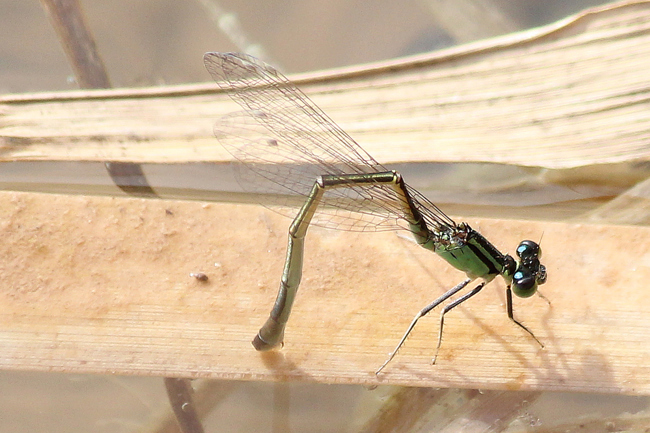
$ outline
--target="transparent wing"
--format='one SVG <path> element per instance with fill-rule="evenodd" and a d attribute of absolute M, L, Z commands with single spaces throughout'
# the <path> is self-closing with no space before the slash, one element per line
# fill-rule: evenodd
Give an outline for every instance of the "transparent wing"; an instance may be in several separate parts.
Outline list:
<path fill-rule="evenodd" d="M 321 158 L 315 158 L 302 148 L 298 148 L 291 142 L 274 134 L 259 123 L 248 112 L 238 112 L 224 117 L 215 126 L 215 134 L 221 143 L 241 164 L 237 164 L 237 175 L 239 183 L 248 191 L 274 195 L 274 203 L 282 208 L 273 207 L 272 209 L 290 217 L 296 216 L 296 207 L 301 206 L 310 192 L 318 176 L 324 174 L 372 173 L 379 171 L 370 166 L 359 166 L 354 172 L 346 162 L 334 161 L 327 163 Z M 351 184 L 347 187 L 326 190 L 312 224 L 330 228 L 353 231 L 370 231 L 393 230 L 404 225 L 399 215 L 400 198 L 391 187 L 385 184 L 373 184 L 367 185 Z"/>
<path fill-rule="evenodd" d="M 225 116 L 215 126 L 215 134 L 221 143 L 241 164 L 238 168 L 238 179 L 243 188 L 250 191 L 276 195 L 279 206 L 300 206 L 311 190 L 318 176 L 326 174 L 359 174 L 389 171 L 376 161 L 284 76 L 273 68 L 248 55 L 233 53 L 208 53 L 203 57 L 206 67 L 221 88 L 228 91 L 231 98 L 244 108 L 246 112 Z M 390 185 L 376 183 L 372 184 L 350 184 L 345 188 L 330 189 L 325 192 L 321 206 L 313 223 L 320 226 L 355 231 L 389 230 L 408 227 L 404 218 L 402 199 Z M 432 229 L 456 224 L 417 191 L 407 186 L 414 202 Z"/>

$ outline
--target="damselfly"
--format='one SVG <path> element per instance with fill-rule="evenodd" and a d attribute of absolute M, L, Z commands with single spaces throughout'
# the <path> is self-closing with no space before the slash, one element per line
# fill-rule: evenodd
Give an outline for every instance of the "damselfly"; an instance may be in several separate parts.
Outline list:
<path fill-rule="evenodd" d="M 512 292 L 521 297 L 530 297 L 546 279 L 546 269 L 540 262 L 541 250 L 538 244 L 529 240 L 522 241 L 517 248 L 518 261 L 508 254 L 503 254 L 485 238 L 466 223 L 456 223 L 423 195 L 405 183 L 401 175 L 382 166 L 282 74 L 270 66 L 248 55 L 233 53 L 207 53 L 204 57 L 206 68 L 220 87 L 246 111 L 225 117 L 215 125 L 215 134 L 223 146 L 240 162 L 239 181 L 244 188 L 252 191 L 276 194 L 278 204 L 287 206 L 302 197 L 302 204 L 290 225 L 287 253 L 278 295 L 269 318 L 251 343 L 258 350 L 267 350 L 283 343 L 285 327 L 301 280 L 305 234 L 310 224 L 353 231 L 369 231 L 405 229 L 410 231 L 419 245 L 435 252 L 450 264 L 467 275 L 466 279 L 424 308 L 416 315 L 401 340 L 377 373 L 391 361 L 421 317 L 477 279 L 482 281 L 470 291 L 446 305 L 442 311 L 434 364 L 441 344 L 445 313 L 474 296 L 499 274 L 507 283 L 506 296 L 508 317 L 543 346 L 530 330 L 513 317 Z"/>

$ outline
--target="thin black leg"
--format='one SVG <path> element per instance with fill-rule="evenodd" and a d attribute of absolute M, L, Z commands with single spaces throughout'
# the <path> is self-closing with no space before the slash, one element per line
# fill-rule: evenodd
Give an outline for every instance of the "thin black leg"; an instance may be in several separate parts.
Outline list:
<path fill-rule="evenodd" d="M 507 313 L 509 318 L 516 324 L 524 330 L 543 348 L 545 347 L 538 338 L 524 325 L 514 318 L 513 313 L 512 291 L 509 286 L 506 291 L 507 309 Z"/>
<path fill-rule="evenodd" d="M 479 293 L 486 284 L 487 282 L 483 281 L 471 291 L 454 301 L 448 305 L 442 310 L 440 320 L 440 325 L 437 345 L 435 355 L 432 361 L 432 364 L 435 364 L 441 344 L 442 339 L 444 322 L 444 315 L 455 307 L 464 302 L 478 293 Z"/>

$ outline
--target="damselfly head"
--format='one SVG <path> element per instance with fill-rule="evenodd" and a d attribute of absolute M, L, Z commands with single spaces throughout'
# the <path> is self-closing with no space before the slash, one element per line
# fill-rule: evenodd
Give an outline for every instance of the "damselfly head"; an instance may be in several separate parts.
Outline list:
<path fill-rule="evenodd" d="M 512 274 L 512 289 L 515 294 L 520 297 L 530 297 L 536 292 L 538 285 L 546 283 L 546 268 L 540 262 L 542 252 L 540 247 L 536 242 L 528 240 L 523 240 L 519 245 L 516 251 L 520 260 L 517 264 L 515 270 Z"/>

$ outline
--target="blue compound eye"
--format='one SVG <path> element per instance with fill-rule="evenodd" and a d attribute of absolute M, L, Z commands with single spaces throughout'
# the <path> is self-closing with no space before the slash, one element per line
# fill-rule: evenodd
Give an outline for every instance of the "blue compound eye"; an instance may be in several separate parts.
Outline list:
<path fill-rule="evenodd" d="M 528 269 L 524 267 L 520 266 L 518 270 L 513 274 L 513 278 L 512 289 L 515 294 L 520 297 L 525 298 L 532 296 L 536 292 L 537 288 L 537 282 L 534 274 Z"/>
<path fill-rule="evenodd" d="M 523 240 L 519 245 L 516 251 L 517 255 L 521 258 L 522 261 L 526 262 L 530 260 L 537 259 L 541 257 L 541 250 L 540 246 L 536 243 L 532 241 L 528 240 Z"/>

